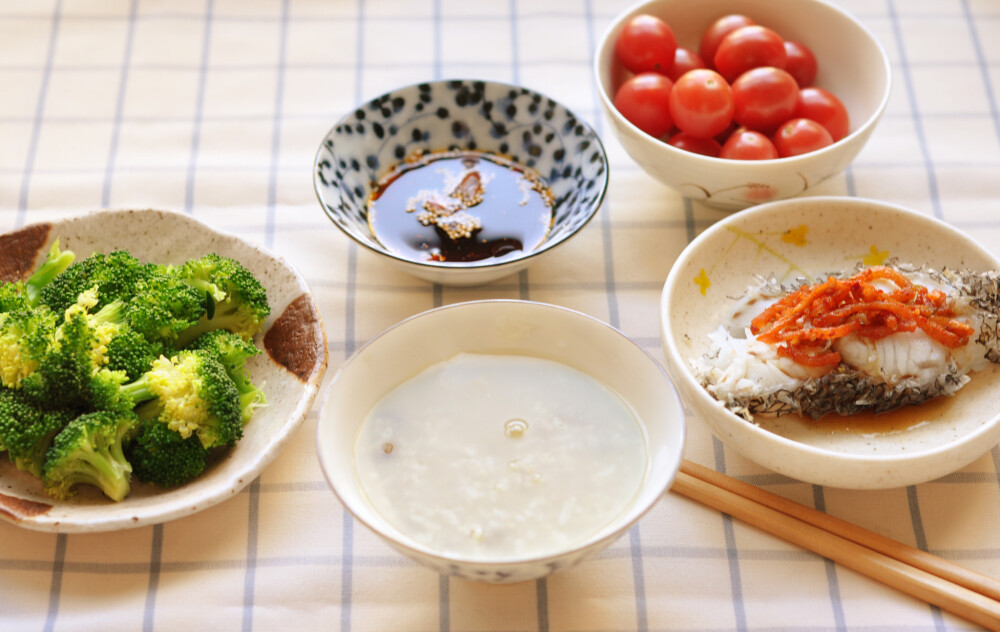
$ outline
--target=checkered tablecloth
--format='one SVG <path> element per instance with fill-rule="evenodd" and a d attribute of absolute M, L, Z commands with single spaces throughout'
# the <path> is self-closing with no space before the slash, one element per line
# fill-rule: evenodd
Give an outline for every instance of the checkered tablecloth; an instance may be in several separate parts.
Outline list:
<path fill-rule="evenodd" d="M 691 239 L 724 214 L 680 197 L 643 174 L 614 140 L 601 117 L 591 72 L 592 52 L 601 33 L 626 0 L 0 0 L 0 231 L 105 207 L 160 208 L 184 212 L 277 252 L 297 268 L 316 294 L 330 343 L 330 376 L 355 349 L 391 324 L 432 307 L 471 299 L 520 297 L 574 308 L 616 325 L 661 360 L 657 301 L 671 263 Z M 439 576 L 396 554 L 344 512 L 324 482 L 315 457 L 315 410 L 278 459 L 238 496 L 198 514 L 161 525 L 100 534 L 62 535 L 34 532 L 0 521 L 0 630 L 511 631 L 930 631 L 976 628 L 829 561 L 670 493 L 616 545 L 578 567 L 539 581 L 499 587 Z M 610 155 L 612 182 L 599 216 L 580 236 L 529 270 L 487 286 L 462 289 L 439 287 L 404 275 L 348 242 L 327 220 L 313 196 L 310 166 L 319 141 L 340 116 L 362 101 L 400 85 L 446 77 L 478 77 L 522 84 L 548 94 L 589 120 L 602 135 Z M 886 114 L 865 150 L 847 171 L 810 193 L 869 197 L 907 206 L 952 223 L 1000 254 L 1000 4 L 994 0 L 838 0 L 879 37 L 894 63 L 894 92 Z M 1000 575 L 1000 449 L 939 481 L 884 492 L 827 489 L 776 476 L 727 449 L 692 414 L 686 457 L 995 577 Z"/>

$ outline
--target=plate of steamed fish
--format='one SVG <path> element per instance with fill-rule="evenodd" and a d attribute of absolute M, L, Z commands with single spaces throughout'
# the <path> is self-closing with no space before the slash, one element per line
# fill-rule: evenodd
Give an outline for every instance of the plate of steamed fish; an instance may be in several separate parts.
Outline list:
<path fill-rule="evenodd" d="M 838 487 L 865 489 L 889 488 L 929 481 L 969 465 L 1000 442 L 1000 407 L 995 396 L 1000 380 L 1000 262 L 993 253 L 947 223 L 902 207 L 858 198 L 814 197 L 765 204 L 718 222 L 695 239 L 678 259 L 667 278 L 661 301 L 661 333 L 669 373 L 688 404 L 723 442 L 756 463 L 799 480 Z"/>

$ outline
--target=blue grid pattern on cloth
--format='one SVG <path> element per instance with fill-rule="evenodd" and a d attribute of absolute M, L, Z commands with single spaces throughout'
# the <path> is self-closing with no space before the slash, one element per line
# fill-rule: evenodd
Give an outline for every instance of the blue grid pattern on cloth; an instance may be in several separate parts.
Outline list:
<path fill-rule="evenodd" d="M 723 215 L 664 189 L 645 176 L 606 134 L 591 76 L 591 55 L 606 24 L 631 3 L 624 0 L 463 1 L 459 0 L 129 0 L 0 0 L 0 230 L 100 207 L 162 207 L 183 211 L 283 254 L 302 272 L 317 295 L 330 338 L 331 372 L 364 342 L 399 319 L 432 307 L 475 298 L 509 297 L 557 303 L 603 318 L 659 356 L 657 298 L 671 261 L 698 233 Z M 0 523 L 0 630 L 141 629 L 540 630 L 669 631 L 736 630 L 965 630 L 970 626 L 803 551 L 670 494 L 618 544 L 571 571 L 526 585 L 494 588 L 432 575 L 387 548 L 339 508 L 314 462 L 315 411 L 279 459 L 235 499 L 173 523 L 109 534 L 51 536 Z M 592 123 L 608 144 L 614 182 L 597 221 L 558 258 L 483 288 L 459 289 L 420 283 L 384 267 L 334 232 L 314 201 L 308 176 L 316 143 L 339 116 L 369 97 L 413 81 L 471 75 L 523 84 L 559 99 Z M 856 163 L 814 193 L 871 197 L 915 208 L 969 231 L 994 252 L 1000 252 L 1000 222 L 993 208 L 1000 197 L 1000 116 L 998 108 L 1000 8 L 987 0 L 838 1 L 877 34 L 892 58 L 897 88 L 880 128 Z M 687 457 L 997 577 L 1000 573 L 1000 449 L 945 479 L 906 489 L 856 493 L 807 485 L 769 472 L 731 452 L 692 419 Z"/>

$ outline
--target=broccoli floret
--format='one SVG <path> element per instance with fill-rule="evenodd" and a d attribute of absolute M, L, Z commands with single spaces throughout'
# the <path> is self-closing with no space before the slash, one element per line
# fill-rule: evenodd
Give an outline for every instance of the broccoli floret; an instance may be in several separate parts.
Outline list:
<path fill-rule="evenodd" d="M 140 481 L 166 487 L 174 487 L 185 483 L 199 476 L 206 467 L 210 451 L 205 448 L 197 436 L 192 435 L 185 438 L 178 432 L 169 428 L 168 424 L 157 418 L 141 421 L 138 434 L 128 448 L 127 457 L 133 468 L 133 474 Z"/>
<path fill-rule="evenodd" d="M 70 266 L 75 259 L 75 254 L 71 251 L 61 251 L 59 247 L 59 241 L 55 240 L 48 253 L 45 261 L 24 284 L 25 297 L 30 305 L 34 306 L 39 303 L 41 291 L 50 284 Z"/>
<path fill-rule="evenodd" d="M 58 327 L 45 354 L 39 359 L 37 369 L 19 382 L 23 390 L 32 400 L 46 406 L 63 406 L 81 409 L 94 408 L 131 409 L 131 402 L 122 399 L 119 386 L 128 380 L 123 371 L 112 371 L 107 368 L 107 344 L 116 329 L 115 325 L 105 319 L 106 311 L 102 310 L 102 316 L 91 315 L 88 311 L 97 301 L 96 293 L 89 290 L 81 294 L 79 301 L 66 310 L 63 321 Z M 114 305 L 107 310 L 114 311 Z"/>
<path fill-rule="evenodd" d="M 69 406 L 88 399 L 90 381 L 94 374 L 92 351 L 96 340 L 82 318 L 76 318 L 61 325 L 48 351 L 40 360 L 35 370 L 21 379 L 20 384 L 23 391 L 31 400 L 40 404 L 49 403 L 56 406 Z"/>
<path fill-rule="evenodd" d="M 238 335 L 226 330 L 214 330 L 201 335 L 193 341 L 187 348 L 207 351 L 219 360 L 226 370 L 239 392 L 242 421 L 245 425 L 251 419 L 256 409 L 266 404 L 265 394 L 262 389 L 253 384 L 245 367 L 248 359 L 262 352 L 250 341 L 246 341 Z"/>
<path fill-rule="evenodd" d="M 61 313 L 77 302 L 83 292 L 96 288 L 99 302 L 94 306 L 96 310 L 115 300 L 127 302 L 133 297 L 136 284 L 149 273 L 148 267 L 126 251 L 115 251 L 108 254 L 95 253 L 89 257 L 71 265 L 41 289 L 39 303 L 48 306 L 54 311 Z"/>
<path fill-rule="evenodd" d="M 152 367 L 152 362 L 166 351 L 165 346 L 159 343 L 149 341 L 139 333 L 130 327 L 122 326 L 107 344 L 107 370 L 124 372 L 129 380 L 137 379 Z"/>
<path fill-rule="evenodd" d="M 205 350 L 182 350 L 171 358 L 161 357 L 154 361 L 151 370 L 135 381 L 122 387 L 123 396 L 139 405 L 136 410 L 143 420 L 158 418 L 186 439 L 194 433 L 205 448 L 234 445 L 242 436 L 242 414 L 238 392 L 221 363 Z"/>
<path fill-rule="evenodd" d="M 120 250 L 106 254 L 96 253 L 84 260 L 72 265 L 41 291 L 41 302 L 57 312 L 63 311 L 79 301 L 79 297 L 86 292 L 96 290 L 98 301 L 92 308 L 97 311 L 112 303 L 121 302 L 124 318 L 130 326 L 151 342 L 175 346 L 178 333 L 191 327 L 206 313 L 204 292 L 192 286 L 177 276 L 173 268 L 151 263 L 143 263 L 127 251 Z"/>
<path fill-rule="evenodd" d="M 70 411 L 62 409 L 47 410 L 33 404 L 19 391 L 8 389 L 0 389 L 0 448 L 7 450 L 11 462 L 20 470 L 29 472 L 37 477 L 41 476 L 45 456 L 54 438 L 69 422 L 74 416 Z"/>
<path fill-rule="evenodd" d="M 33 309 L 24 308 L 8 312 L 0 313 L 0 382 L 6 388 L 20 388 L 24 379 L 35 373 L 52 345 L 57 329 L 57 316 L 46 308 Z"/>
<path fill-rule="evenodd" d="M 94 334 L 94 365 L 98 368 L 106 366 L 107 370 L 124 372 L 128 379 L 136 379 L 150 369 L 153 361 L 163 353 L 164 345 L 157 341 L 151 341 L 133 328 L 128 318 L 128 308 L 122 301 L 117 300 L 107 304 L 95 313 L 89 313 L 98 302 L 94 290 L 86 290 L 80 296 L 74 310 L 84 313 L 83 317 Z"/>
<path fill-rule="evenodd" d="M 151 264 L 147 270 L 148 274 L 138 281 L 134 289 L 134 298 L 127 303 L 126 316 L 130 325 L 148 340 L 175 348 L 179 347 L 178 336 L 184 331 L 196 325 L 206 313 L 206 300 L 203 292 L 189 284 L 177 275 L 174 268 Z"/>
<path fill-rule="evenodd" d="M 18 311 L 31 309 L 27 294 L 27 288 L 24 281 L 14 281 L 0 284 L 0 314 L 13 311 Z"/>
<path fill-rule="evenodd" d="M 36 307 L 39 292 L 73 261 L 74 255 L 71 251 L 60 252 L 57 240 L 50 250 L 45 261 L 28 280 L 5 283 L 0 290 L 0 384 L 10 388 L 19 388 L 23 379 L 35 372 L 51 344 L 58 321 L 58 315 L 45 307 Z"/>
<path fill-rule="evenodd" d="M 41 477 L 47 493 L 56 499 L 65 499 L 75 495 L 77 484 L 89 484 L 100 488 L 107 497 L 115 501 L 121 501 L 129 493 L 132 467 L 125 457 L 123 444 L 133 436 L 138 424 L 138 417 L 132 412 L 95 411 L 78 416 L 67 424 L 54 438 L 45 458 Z"/>
<path fill-rule="evenodd" d="M 270 311 L 265 288 L 249 269 L 233 259 L 215 254 L 210 254 L 198 259 L 189 260 L 177 269 L 177 274 L 186 282 L 203 293 L 206 301 L 206 313 L 194 327 L 184 332 L 179 340 L 180 346 L 185 346 L 196 337 L 207 331 L 219 329 L 229 330 L 248 340 L 261 331 Z"/>
<path fill-rule="evenodd" d="M 134 409 L 134 403 L 123 394 L 121 387 L 127 380 L 126 374 L 122 371 L 115 371 L 105 368 L 97 371 L 90 379 L 86 387 L 86 400 L 76 407 L 86 410 L 128 411 Z"/>

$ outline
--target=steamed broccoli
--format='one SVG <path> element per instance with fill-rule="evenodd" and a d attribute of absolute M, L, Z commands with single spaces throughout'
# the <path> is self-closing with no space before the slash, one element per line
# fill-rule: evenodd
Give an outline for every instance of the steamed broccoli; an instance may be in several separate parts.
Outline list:
<path fill-rule="evenodd" d="M 151 368 L 152 362 L 166 351 L 166 347 L 162 344 L 148 340 L 138 332 L 129 326 L 119 323 L 116 331 L 111 339 L 106 344 L 107 369 L 111 371 L 119 371 L 124 373 L 130 381 L 136 379 Z"/>
<path fill-rule="evenodd" d="M 131 326 L 126 305 L 119 300 L 108 303 L 95 313 L 91 310 L 99 303 L 99 298 L 94 289 L 82 292 L 76 303 L 67 312 L 63 327 L 70 318 L 75 317 L 81 318 L 94 335 L 93 346 L 93 363 L 96 368 L 106 367 L 109 371 L 123 371 L 129 379 L 136 379 L 150 369 L 153 361 L 163 353 L 164 345 L 157 341 L 151 341 Z"/>
<path fill-rule="evenodd" d="M 0 314 L 9 312 L 31 310 L 34 306 L 29 299 L 27 286 L 25 281 L 20 280 L 1 284 L 0 286 Z"/>
<path fill-rule="evenodd" d="M 22 280 L 0 284 L 0 314 L 12 311 L 30 309 L 31 305 L 28 302 L 26 286 Z"/>
<path fill-rule="evenodd" d="M 78 301 L 81 295 L 89 291 L 95 291 L 99 301 L 92 308 L 98 310 L 118 301 L 122 307 L 121 318 L 151 343 L 176 345 L 178 333 L 196 324 L 205 313 L 204 293 L 188 284 L 176 274 L 173 268 L 156 264 L 143 263 L 126 251 L 115 251 L 107 255 L 96 253 L 84 260 L 72 265 L 41 291 L 41 302 L 54 310 L 63 311 Z"/>
<path fill-rule="evenodd" d="M 0 385 L 11 388 L 20 388 L 22 380 L 35 372 L 52 344 L 59 316 L 46 307 L 35 307 L 39 292 L 72 262 L 74 257 L 72 252 L 60 252 L 57 240 L 48 253 L 46 261 L 37 269 L 27 281 L 18 281 L 4 284 L 0 290 Z"/>
<path fill-rule="evenodd" d="M 200 475 L 205 469 L 210 453 L 202 444 L 197 436 L 191 435 L 185 438 L 158 417 L 142 421 L 135 439 L 129 446 L 127 457 L 133 468 L 133 474 L 140 481 L 166 487 L 174 487 L 190 481 Z"/>
<path fill-rule="evenodd" d="M 138 405 L 137 412 L 143 420 L 158 418 L 185 439 L 195 433 L 205 448 L 234 445 L 242 436 L 242 414 L 238 392 L 221 363 L 205 350 L 183 350 L 170 358 L 162 357 L 154 361 L 152 369 L 135 381 L 122 387 L 123 395 Z"/>
<path fill-rule="evenodd" d="M 47 254 L 46 259 L 24 283 L 25 295 L 30 305 L 34 306 L 39 303 L 41 291 L 62 274 L 75 260 L 75 254 L 71 251 L 61 251 L 59 247 L 59 241 L 55 240 Z"/>
<path fill-rule="evenodd" d="M 33 309 L 21 308 L 11 311 L 0 313 L 0 384 L 9 388 L 20 388 L 24 379 L 35 373 L 52 345 L 56 332 L 57 316 L 45 308 Z"/>
<path fill-rule="evenodd" d="M 47 254 L 46 259 L 27 280 L 18 280 L 2 283 L 0 287 L 0 313 L 15 311 L 29 310 L 35 308 L 39 304 L 41 290 L 49 284 L 71 264 L 76 257 L 72 251 L 60 251 L 57 239 Z"/>
<path fill-rule="evenodd" d="M 89 257 L 71 265 L 40 290 L 39 303 L 61 313 L 75 303 L 83 292 L 96 289 L 99 300 L 94 309 L 99 309 L 108 303 L 118 300 L 126 302 L 132 298 L 137 282 L 148 274 L 147 266 L 126 251 L 115 251 L 108 254 L 95 253 Z"/>
<path fill-rule="evenodd" d="M 252 383 L 245 366 L 248 359 L 262 353 L 254 344 L 227 330 L 214 330 L 201 335 L 192 342 L 187 348 L 207 351 L 219 360 L 236 387 L 239 394 L 242 420 L 244 424 L 248 422 L 257 408 L 266 404 L 266 399 L 263 390 Z"/>
<path fill-rule="evenodd" d="M 206 303 L 204 294 L 177 275 L 173 267 L 150 264 L 147 269 L 147 273 L 135 286 L 133 299 L 127 304 L 126 314 L 129 324 L 149 341 L 159 343 L 174 348 L 180 348 L 178 337 L 185 331 L 196 325 L 206 315 Z"/>
<path fill-rule="evenodd" d="M 0 449 L 7 450 L 10 461 L 20 470 L 29 472 L 37 477 L 41 476 L 44 457 L 55 436 L 66 426 L 73 416 L 70 411 L 62 409 L 46 410 L 35 405 L 25 398 L 21 392 L 10 389 L 0 389 Z"/>
<path fill-rule="evenodd" d="M 116 330 L 116 325 L 103 317 L 108 313 L 103 309 L 100 317 L 87 312 L 97 301 L 96 292 L 86 290 L 73 305 L 65 311 L 64 320 L 57 328 L 45 353 L 38 359 L 37 368 L 20 381 L 21 388 L 32 400 L 42 405 L 73 407 L 80 409 L 114 408 L 131 408 L 131 402 L 121 400 L 120 385 L 128 380 L 125 372 L 108 370 L 107 345 Z M 114 304 L 106 310 L 114 311 Z"/>
<path fill-rule="evenodd" d="M 66 499 L 76 494 L 76 484 L 88 484 L 98 487 L 108 498 L 120 502 L 130 491 L 131 466 L 124 456 L 124 445 L 134 433 L 138 424 L 138 417 L 132 412 L 97 411 L 80 415 L 71 421 L 54 438 L 45 458 L 41 477 L 47 493 L 55 498 Z"/>
<path fill-rule="evenodd" d="M 0 448 L 18 468 L 41 478 L 47 493 L 59 499 L 74 495 L 76 484 L 92 484 L 116 502 L 128 495 L 133 468 L 137 480 L 171 488 L 201 475 L 215 449 L 237 444 L 256 409 L 266 403 L 263 390 L 252 382 L 246 367 L 248 360 L 261 352 L 251 341 L 262 329 L 270 311 L 264 287 L 247 268 L 235 260 L 213 254 L 178 265 L 143 263 L 126 250 L 95 254 L 75 264 L 72 251 L 60 251 L 56 241 L 43 263 L 28 280 L 0 284 Z"/>
<path fill-rule="evenodd" d="M 265 289 L 258 279 L 245 267 L 235 260 L 215 254 L 210 254 L 198 259 L 189 260 L 176 270 L 179 277 L 194 288 L 202 292 L 205 298 L 206 313 L 194 327 L 182 333 L 179 342 L 182 347 L 204 332 L 219 329 L 226 329 L 248 340 L 261 331 L 270 310 Z"/>

